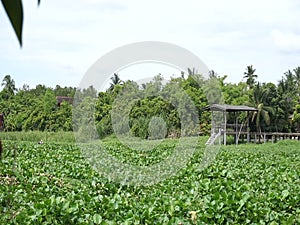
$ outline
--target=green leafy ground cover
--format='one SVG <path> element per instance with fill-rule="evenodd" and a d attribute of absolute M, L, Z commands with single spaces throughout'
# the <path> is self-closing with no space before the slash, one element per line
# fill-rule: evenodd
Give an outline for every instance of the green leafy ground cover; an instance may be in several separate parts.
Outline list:
<path fill-rule="evenodd" d="M 0 138 L 1 140 L 20 141 L 24 141 L 37 142 L 41 140 L 42 140 L 46 142 L 62 142 L 75 143 L 75 141 L 74 132 L 59 131 L 55 132 L 50 132 L 44 131 L 46 132 L 40 131 L 21 131 L 17 132 L 0 132 Z"/>
<path fill-rule="evenodd" d="M 274 144 L 227 146 L 222 148 L 215 161 L 206 170 L 199 170 L 203 153 L 205 140 L 201 138 L 199 146 L 185 168 L 180 170 L 177 175 L 155 185 L 147 187 L 123 186 L 100 176 L 87 162 L 76 145 L 68 143 L 47 143 L 40 146 L 34 142 L 24 142 L 4 141 L 4 154 L 0 164 L 0 224 L 180 224 L 300 224 L 300 142 L 284 141 Z M 138 157 L 139 153 L 129 149 L 119 143 L 114 138 L 105 142 L 112 154 L 127 162 L 147 165 L 162 160 L 163 153 L 168 157 L 178 140 L 164 141 L 161 146 Z"/>

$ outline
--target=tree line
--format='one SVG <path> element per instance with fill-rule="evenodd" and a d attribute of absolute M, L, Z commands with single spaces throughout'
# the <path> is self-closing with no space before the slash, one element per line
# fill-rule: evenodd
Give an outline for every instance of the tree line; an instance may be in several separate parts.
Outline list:
<path fill-rule="evenodd" d="M 55 96 L 74 96 L 76 89 L 72 87 L 60 87 L 58 84 L 54 89 L 41 84 L 37 85 L 35 88 L 31 88 L 27 85 L 25 85 L 21 88 L 17 89 L 14 81 L 10 75 L 5 75 L 2 81 L 2 90 L 0 93 L 0 113 L 4 114 L 4 131 L 27 131 L 31 130 L 48 131 L 72 131 L 72 106 L 66 102 L 62 102 L 59 107 Z"/>
<path fill-rule="evenodd" d="M 236 83 L 226 82 L 227 75 L 220 76 L 214 71 L 210 71 L 209 80 L 205 79 L 193 69 L 189 69 L 187 74 L 182 73 L 180 77 L 170 79 L 167 83 L 163 82 L 163 76 L 159 74 L 151 81 L 140 85 L 133 81 L 122 81 L 118 74 L 114 74 L 111 79 L 111 85 L 106 91 L 98 93 L 93 87 L 82 90 L 77 90 L 73 87 L 62 87 L 58 85 L 54 88 L 38 85 L 34 89 L 24 84 L 22 88 L 16 89 L 14 81 L 10 75 L 6 75 L 1 82 L 2 90 L 0 94 L 0 113 L 4 114 L 5 120 L 4 131 L 27 131 L 31 130 L 48 131 L 69 131 L 76 130 L 78 124 L 96 124 L 96 134 L 101 137 L 117 133 L 123 134 L 128 133 L 141 138 L 161 138 L 167 136 L 194 135 L 200 132 L 209 133 L 211 128 L 211 116 L 209 112 L 202 110 L 214 101 L 214 97 L 224 103 L 234 105 L 247 105 L 259 109 L 251 115 L 250 126 L 253 131 L 278 132 L 299 132 L 300 116 L 300 67 L 287 71 L 276 84 L 269 82 L 261 83 L 257 81 L 258 76 L 254 67 L 251 65 L 246 67 L 243 77 L 243 81 Z M 82 99 L 76 102 L 76 111 L 73 105 L 66 101 L 58 105 L 57 96 L 68 96 L 76 99 L 76 95 Z M 76 116 L 72 118 L 72 114 L 84 115 L 93 106 L 94 112 L 92 121 L 88 115 L 80 117 L 82 121 L 76 121 Z M 216 85 L 220 87 L 221 93 L 215 93 L 209 85 Z M 245 120 L 245 113 L 239 113 L 239 121 Z M 229 123 L 234 123 L 234 118 L 229 116 Z"/>

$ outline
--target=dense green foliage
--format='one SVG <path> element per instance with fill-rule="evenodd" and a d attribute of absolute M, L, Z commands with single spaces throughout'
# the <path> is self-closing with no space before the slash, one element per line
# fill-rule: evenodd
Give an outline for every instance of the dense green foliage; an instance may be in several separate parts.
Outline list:
<path fill-rule="evenodd" d="M 173 135 L 177 136 L 181 131 L 186 135 L 199 133 L 199 122 L 194 122 L 200 119 L 200 124 L 204 124 L 208 127 L 207 123 L 210 119 L 209 112 L 201 113 L 201 109 L 209 104 L 208 103 L 202 89 L 191 77 L 187 79 L 179 78 L 173 79 L 164 85 L 162 83 L 163 77 L 159 75 L 150 82 L 143 84 L 142 88 L 138 86 L 135 82 L 129 81 L 105 92 L 100 93 L 96 103 L 96 116 L 97 126 L 100 134 L 111 134 L 113 128 L 109 125 L 111 119 L 114 126 L 114 132 L 118 134 L 123 134 L 127 131 L 124 123 L 124 118 L 129 117 L 130 132 L 135 136 L 143 138 L 159 138 L 154 136 L 157 132 L 148 129 L 150 123 L 159 130 L 160 126 L 164 120 L 166 130 L 165 135 Z M 112 113 L 109 112 L 113 109 Z"/>
<path fill-rule="evenodd" d="M 0 94 L 0 112 L 4 114 L 5 120 L 4 131 L 28 131 L 32 130 L 47 131 L 72 131 L 72 109 L 71 105 L 64 101 L 58 107 L 56 96 L 73 96 L 75 92 L 75 88 L 67 87 L 61 87 L 58 85 L 53 89 L 42 85 L 38 85 L 33 89 L 29 89 L 29 87 L 25 85 L 19 90 L 16 89 L 13 79 L 8 74 L 3 80 L 2 84 L 3 88 Z"/>
<path fill-rule="evenodd" d="M 298 132 L 300 119 L 299 101 L 300 89 L 300 67 L 285 73 L 277 85 L 272 83 L 260 83 L 256 81 L 257 75 L 253 66 L 247 66 L 245 74 L 245 81 L 237 84 L 226 83 L 227 76 L 220 76 L 211 71 L 209 80 L 204 80 L 201 75 L 197 76 L 190 69 L 188 75 L 183 75 L 178 78 L 173 78 L 167 83 L 163 83 L 163 77 L 159 75 L 149 82 L 139 85 L 132 81 L 123 82 L 117 73 L 113 75 L 111 84 L 107 91 L 98 93 L 93 87 L 78 91 L 74 88 L 57 86 L 53 89 L 42 85 L 38 85 L 32 89 L 25 85 L 20 89 L 16 89 L 14 81 L 10 75 L 6 75 L 1 84 L 3 88 L 0 94 L 0 111 L 5 117 L 4 131 L 77 131 L 83 133 L 85 128 L 81 126 L 87 124 L 96 125 L 97 134 L 92 135 L 102 137 L 116 133 L 122 134 L 129 131 L 125 125 L 124 118 L 128 118 L 130 133 L 137 137 L 154 139 L 166 136 L 193 135 L 199 132 L 209 133 L 211 126 L 210 113 L 202 109 L 212 103 L 223 103 L 237 105 L 249 105 L 257 108 L 258 112 L 251 114 L 250 126 L 252 131 L 279 132 Z M 74 97 L 76 101 L 76 108 L 73 112 L 73 121 L 72 114 L 73 106 L 66 101 L 62 102 L 59 107 L 56 96 L 65 96 Z M 161 136 L 154 136 L 158 133 L 150 129 L 148 125 L 164 131 Z M 246 113 L 239 113 L 240 124 L 246 117 Z M 217 93 L 212 90 L 217 84 L 222 92 Z M 234 123 L 234 117 L 230 114 L 228 123 Z M 94 115 L 88 115 L 92 108 Z M 183 121 L 187 116 L 191 117 Z"/>
<path fill-rule="evenodd" d="M 124 105 L 120 104 L 123 109 L 127 107 L 125 99 L 134 99 L 135 104 L 131 105 L 130 118 L 130 127 L 133 134 L 143 138 L 150 138 L 148 127 L 152 117 L 161 117 L 166 123 L 167 131 L 167 135 L 172 136 L 178 136 L 180 132 L 183 134 L 181 125 L 180 114 L 188 111 L 186 105 L 176 104 L 175 98 L 179 102 L 188 102 L 178 89 L 182 89 L 188 96 L 197 110 L 200 127 L 194 129 L 206 133 L 210 132 L 210 115 L 202 109 L 209 104 L 208 96 L 212 94 L 217 96 L 218 102 L 235 105 L 246 105 L 255 107 L 259 111 L 250 115 L 250 126 L 252 131 L 279 132 L 298 132 L 299 128 L 299 107 L 300 79 L 300 69 L 299 67 L 291 71 L 286 72 L 277 85 L 270 83 L 260 83 L 256 81 L 257 75 L 253 66 L 247 66 L 245 74 L 246 81 L 235 84 L 225 82 L 227 76 L 220 77 L 212 70 L 209 81 L 203 81 L 200 75 L 195 81 L 192 71 L 187 77 L 174 78 L 166 84 L 161 83 L 162 77 L 158 76 L 151 82 L 144 84 L 140 87 L 133 82 L 126 82 L 122 84 L 112 85 L 108 91 L 100 93 L 96 105 L 96 117 L 99 136 L 104 136 L 113 133 L 113 129 L 110 122 L 111 120 L 110 113 L 115 100 L 119 97 L 124 90 L 131 89 L 123 97 Z M 209 83 L 210 80 L 216 80 L 221 89 L 223 97 L 211 92 L 212 88 L 216 82 Z M 240 113 L 239 116 L 240 123 L 246 119 L 246 113 Z M 234 116 L 230 114 L 228 123 L 234 123 Z M 190 130 L 188 134 L 194 133 Z"/>
<path fill-rule="evenodd" d="M 205 139 L 201 139 L 194 155 L 189 161 L 185 168 L 181 169 L 177 175 L 150 187 L 143 187 L 125 186 L 112 182 L 96 173 L 83 157 L 78 147 L 72 144 L 62 144 L 48 143 L 41 145 L 28 142 L 20 142 L 4 141 L 4 154 L 0 164 L 0 224 L 180 224 L 255 224 L 300 224 L 300 159 L 299 142 L 284 141 L 273 144 L 229 146 L 223 146 L 215 161 L 206 170 L 200 170 L 200 163 L 204 148 Z M 136 164 L 151 164 L 163 159 L 166 155 L 170 154 L 177 140 L 169 140 L 154 151 L 149 152 L 149 158 L 143 154 L 132 154 L 132 150 L 122 145 L 115 139 L 109 139 L 104 141 L 113 155 L 129 163 Z M 197 217 L 190 220 L 194 210 Z"/>

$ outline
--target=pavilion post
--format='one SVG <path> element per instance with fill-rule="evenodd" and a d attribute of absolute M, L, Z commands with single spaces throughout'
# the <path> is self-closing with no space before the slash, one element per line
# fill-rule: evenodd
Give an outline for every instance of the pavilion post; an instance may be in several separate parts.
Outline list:
<path fill-rule="evenodd" d="M 235 142 L 237 146 L 238 142 L 238 131 L 239 133 L 238 124 L 238 117 L 236 112 L 234 112 L 235 120 Z"/>
<path fill-rule="evenodd" d="M 250 117 L 249 116 L 249 111 L 247 111 L 246 120 L 247 118 L 247 143 L 250 143 L 250 134 L 249 121 Z"/>
<path fill-rule="evenodd" d="M 227 128 L 226 130 L 227 126 L 227 121 L 226 110 L 222 113 L 224 113 L 224 125 L 225 123 L 224 128 L 224 145 L 226 145 L 226 136 Z"/>

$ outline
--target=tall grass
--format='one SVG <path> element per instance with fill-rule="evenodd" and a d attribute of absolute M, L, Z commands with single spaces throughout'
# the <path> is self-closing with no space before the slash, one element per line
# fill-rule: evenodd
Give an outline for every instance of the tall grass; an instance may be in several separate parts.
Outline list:
<path fill-rule="evenodd" d="M 75 138 L 73 132 L 65 132 L 61 131 L 57 132 L 51 132 L 31 131 L 22 132 L 24 131 L 20 132 L 0 132 L 0 139 L 5 140 L 23 141 L 36 142 L 42 140 L 45 142 L 64 142 L 73 143 L 75 142 Z"/>

